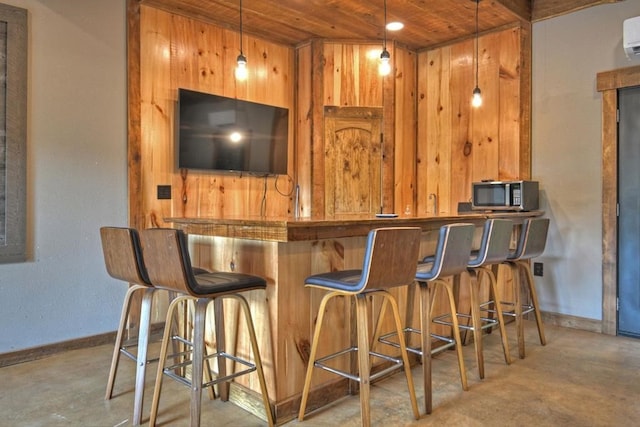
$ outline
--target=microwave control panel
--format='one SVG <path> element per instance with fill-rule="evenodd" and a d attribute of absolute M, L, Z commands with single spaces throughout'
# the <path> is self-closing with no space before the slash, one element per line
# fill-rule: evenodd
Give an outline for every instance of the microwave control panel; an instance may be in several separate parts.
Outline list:
<path fill-rule="evenodd" d="M 511 193 L 512 199 L 512 206 L 520 206 L 521 204 L 521 188 L 519 184 L 512 184 L 512 189 Z"/>

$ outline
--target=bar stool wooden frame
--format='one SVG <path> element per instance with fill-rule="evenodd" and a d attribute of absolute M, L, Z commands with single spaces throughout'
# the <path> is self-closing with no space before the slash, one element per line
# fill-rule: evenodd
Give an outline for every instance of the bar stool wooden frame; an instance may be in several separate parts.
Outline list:
<path fill-rule="evenodd" d="M 425 410 L 428 415 L 432 412 L 432 377 L 431 356 L 436 353 L 455 345 L 459 369 L 461 385 L 464 391 L 468 390 L 468 384 L 462 350 L 462 344 L 456 312 L 455 296 L 452 282 L 445 277 L 453 277 L 466 271 L 471 249 L 475 225 L 466 223 L 456 223 L 442 226 L 439 231 L 435 254 L 425 258 L 429 260 L 418 264 L 415 279 L 419 286 L 420 316 L 420 329 L 405 327 L 403 333 L 414 333 L 420 335 L 420 347 L 407 347 L 407 351 L 419 355 L 423 368 L 423 383 L 425 398 Z M 452 318 L 452 338 L 431 333 L 432 314 L 436 287 L 431 285 L 437 285 L 447 292 L 450 314 Z M 402 333 L 393 333 L 380 335 L 380 331 L 377 327 L 374 338 L 383 343 L 394 345 L 394 341 L 390 341 L 391 335 L 401 337 Z M 436 349 L 432 348 L 432 337 L 448 343 Z M 382 306 L 381 311 L 381 316 L 386 308 Z"/>
<path fill-rule="evenodd" d="M 420 303 L 421 343 L 422 349 L 420 353 L 423 370 L 423 383 L 425 398 L 425 407 L 427 415 L 432 412 L 432 371 L 431 362 L 432 348 L 430 328 L 432 317 L 433 289 L 431 285 L 439 285 L 446 290 L 452 315 L 452 331 L 454 338 L 462 386 L 463 390 L 468 390 L 468 385 L 462 350 L 462 343 L 457 322 L 455 299 L 452 282 L 443 278 L 452 277 L 465 271 L 471 250 L 475 225 L 466 223 L 446 224 L 440 228 L 439 236 L 433 263 L 423 263 L 419 264 L 415 279 L 420 284 Z"/>
<path fill-rule="evenodd" d="M 406 285 L 413 282 L 419 252 L 421 229 L 416 227 L 390 227 L 376 229 L 369 231 L 362 270 L 346 270 L 310 276 L 305 281 L 305 286 L 331 291 L 322 298 L 318 312 L 318 317 L 313 337 L 298 417 L 303 422 L 314 369 L 319 368 L 355 381 L 359 384 L 362 426 L 369 426 L 371 422 L 370 405 L 370 382 L 402 367 L 406 378 L 414 417 L 419 420 L 419 412 L 405 343 L 403 338 L 398 306 L 395 297 L 387 291 L 388 288 Z M 357 345 L 317 359 L 318 343 L 328 302 L 337 296 L 355 297 L 356 310 Z M 392 309 L 395 327 L 399 335 L 400 358 L 394 357 L 371 351 L 369 336 L 369 313 L 367 296 L 380 296 Z M 357 352 L 358 374 L 347 372 L 328 366 L 325 362 L 334 358 Z M 378 357 L 392 364 L 372 375 L 370 357 Z"/>
<path fill-rule="evenodd" d="M 504 357 L 506 364 L 511 364 L 511 360 L 508 342 L 501 305 L 494 302 L 501 301 L 501 293 L 492 266 L 499 267 L 507 258 L 509 254 L 509 248 L 514 225 L 512 221 L 504 219 L 489 219 L 484 223 L 480 247 L 477 251 L 472 251 L 472 256 L 467 265 L 467 271 L 470 275 L 469 294 L 470 314 L 457 312 L 459 328 L 464 331 L 463 343 L 469 335 L 465 332 L 471 331 L 473 335 L 479 378 L 483 379 L 485 375 L 482 336 L 484 330 L 492 328 L 497 325 L 500 331 Z M 481 303 L 479 293 L 485 276 L 488 280 L 490 299 Z M 450 313 L 434 318 L 435 323 L 452 326 Z M 481 311 L 486 311 L 496 314 L 497 318 L 482 316 Z"/>
<path fill-rule="evenodd" d="M 112 398 L 115 381 L 121 354 L 137 362 L 134 395 L 134 409 L 132 425 L 141 425 L 146 371 L 146 365 L 158 359 L 148 359 L 147 353 L 149 338 L 151 312 L 154 293 L 156 289 L 150 283 L 143 260 L 138 233 L 136 229 L 121 227 L 101 227 L 100 232 L 104 258 L 107 271 L 111 277 L 125 282 L 130 283 L 122 307 L 110 369 L 105 396 L 105 401 Z M 125 343 L 125 335 L 133 298 L 136 293 L 142 293 L 137 340 L 135 344 Z M 136 346 L 136 355 L 129 350 Z"/>
<path fill-rule="evenodd" d="M 523 316 L 529 313 L 534 312 L 539 337 L 541 345 L 546 345 L 543 322 L 534 281 L 530 266 L 530 260 L 541 255 L 545 248 L 550 220 L 546 218 L 527 218 L 522 226 L 516 250 L 507 257 L 506 264 L 510 265 L 514 281 L 514 293 L 515 297 L 513 302 L 502 302 L 502 305 L 511 306 L 513 310 L 503 310 L 503 314 L 515 318 L 519 357 L 524 359 L 525 355 L 524 324 Z M 530 297 L 530 302 L 526 303 L 523 299 L 522 290 L 523 286 L 520 279 L 524 278 L 524 286 Z"/>
<path fill-rule="evenodd" d="M 149 422 L 151 426 L 155 425 L 157 417 L 163 378 L 164 374 L 191 388 L 190 410 L 191 426 L 199 426 L 202 390 L 220 383 L 220 395 L 222 400 L 228 400 L 228 385 L 232 379 L 255 371 L 258 376 L 266 417 L 269 425 L 274 426 L 274 417 L 270 402 L 261 359 L 251 313 L 246 299 L 239 292 L 266 288 L 266 281 L 260 277 L 239 273 L 217 272 L 194 275 L 191 266 L 185 234 L 181 230 L 171 229 L 148 229 L 141 232 L 141 240 L 145 262 L 151 283 L 156 287 L 175 291 L 181 294 L 172 301 L 168 308 L 165 329 L 162 342 Z M 223 299 L 232 299 L 238 302 L 243 313 L 252 348 L 253 362 L 225 351 Z M 193 301 L 195 308 L 193 314 L 193 333 L 191 338 L 171 336 L 171 326 L 176 308 L 185 301 Z M 208 306 L 214 302 L 216 342 L 216 351 L 212 354 L 206 354 L 205 338 L 206 314 Z M 168 345 L 174 339 L 178 339 L 190 349 L 191 359 L 166 367 L 166 360 L 175 357 L 168 354 Z M 216 378 L 209 381 L 209 372 L 208 361 L 211 357 L 218 360 L 218 370 Z M 176 373 L 174 369 L 183 367 L 191 365 L 191 378 L 186 378 Z M 231 360 L 237 365 L 243 365 L 242 370 L 231 372 L 226 371 L 226 360 Z M 207 381 L 203 383 L 203 375 Z"/>

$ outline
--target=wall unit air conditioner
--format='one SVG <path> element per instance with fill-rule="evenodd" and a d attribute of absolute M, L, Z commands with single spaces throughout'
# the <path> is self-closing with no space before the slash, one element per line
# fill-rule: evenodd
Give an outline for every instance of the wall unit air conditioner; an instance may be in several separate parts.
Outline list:
<path fill-rule="evenodd" d="M 629 59 L 640 58 L 640 16 L 626 19 L 623 23 L 623 47 L 626 54 Z"/>

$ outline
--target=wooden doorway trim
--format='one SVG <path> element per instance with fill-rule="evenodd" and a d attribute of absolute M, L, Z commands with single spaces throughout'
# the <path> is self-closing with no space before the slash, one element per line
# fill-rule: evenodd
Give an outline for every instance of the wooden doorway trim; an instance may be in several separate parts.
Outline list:
<path fill-rule="evenodd" d="M 602 107 L 602 247 L 603 312 L 602 321 L 602 334 L 617 335 L 617 200 L 617 121 L 618 89 L 635 86 L 640 86 L 640 66 L 626 68 L 604 72 L 597 74 L 597 90 L 602 93 L 603 100 Z"/>

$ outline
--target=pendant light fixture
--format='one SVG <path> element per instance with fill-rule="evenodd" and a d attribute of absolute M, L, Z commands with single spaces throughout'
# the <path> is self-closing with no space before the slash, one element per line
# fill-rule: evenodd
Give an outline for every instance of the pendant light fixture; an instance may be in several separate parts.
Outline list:
<path fill-rule="evenodd" d="M 380 75 L 385 76 L 389 74 L 391 70 L 391 66 L 390 61 L 391 58 L 390 54 L 386 48 L 387 30 L 387 5 L 386 0 L 384 0 L 384 28 L 383 49 L 380 55 L 379 72 Z"/>
<path fill-rule="evenodd" d="M 247 60 L 243 53 L 243 31 L 242 8 L 242 0 L 239 0 L 239 6 L 240 28 L 240 53 L 237 58 L 237 65 L 235 69 L 235 76 L 238 81 L 242 81 L 246 80 L 248 74 L 247 67 Z"/>
<path fill-rule="evenodd" d="M 476 4 L 476 9 L 475 16 L 476 20 L 475 25 L 475 33 L 476 31 L 475 40 L 475 87 L 473 91 L 472 98 L 472 106 L 476 108 L 480 107 L 482 104 L 482 97 L 478 82 L 479 56 L 479 51 L 478 47 L 479 43 L 479 27 L 478 23 L 479 19 L 479 4 L 480 0 L 473 0 Z"/>

